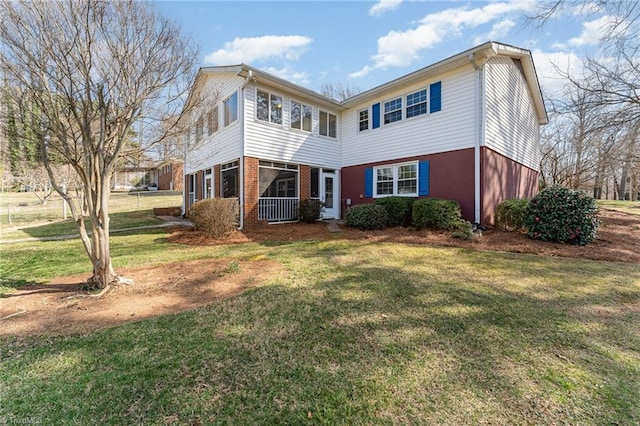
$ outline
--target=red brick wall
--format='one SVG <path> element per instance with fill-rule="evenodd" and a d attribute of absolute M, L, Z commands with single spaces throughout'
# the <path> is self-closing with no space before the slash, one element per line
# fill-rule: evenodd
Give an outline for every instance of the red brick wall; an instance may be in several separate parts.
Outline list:
<path fill-rule="evenodd" d="M 481 223 L 486 224 L 494 224 L 497 205 L 504 200 L 516 198 L 531 198 L 537 194 L 539 173 L 488 148 L 482 147 L 481 154 L 482 173 L 481 178 Z"/>
<path fill-rule="evenodd" d="M 214 166 L 214 197 L 220 198 L 221 194 L 221 184 L 222 180 L 221 173 L 221 169 L 219 164 L 218 164 Z"/>
<path fill-rule="evenodd" d="M 255 229 L 258 225 L 258 208 L 259 188 L 258 171 L 259 161 L 257 158 L 249 157 L 244 157 L 242 160 L 244 164 L 244 228 L 249 229 Z M 243 185 L 242 181 L 239 185 Z"/>
<path fill-rule="evenodd" d="M 300 185 L 299 191 L 299 195 L 300 199 L 309 199 L 311 191 L 310 184 L 311 186 L 311 167 L 306 165 L 300 165 L 299 175 Z"/>
<path fill-rule="evenodd" d="M 352 205 L 374 202 L 374 198 L 365 198 L 365 169 L 374 166 L 412 161 L 430 160 L 430 186 L 429 197 L 434 198 L 453 199 L 460 203 L 463 217 L 470 221 L 474 221 L 474 149 L 466 149 L 422 156 L 398 159 L 382 162 L 372 163 L 343 168 L 341 172 L 341 196 L 342 200 L 351 199 Z"/>
<path fill-rule="evenodd" d="M 171 183 L 173 179 L 173 190 L 179 191 L 184 189 L 184 183 L 183 168 L 182 164 L 178 163 L 173 163 L 168 165 L 168 167 L 164 166 L 158 169 L 158 190 L 171 190 Z M 163 170 L 162 175 L 160 173 L 161 170 Z"/>

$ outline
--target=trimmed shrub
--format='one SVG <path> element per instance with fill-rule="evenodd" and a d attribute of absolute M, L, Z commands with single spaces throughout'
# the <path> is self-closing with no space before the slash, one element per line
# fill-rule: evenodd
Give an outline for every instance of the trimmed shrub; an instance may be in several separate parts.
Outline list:
<path fill-rule="evenodd" d="M 452 236 L 455 238 L 466 240 L 473 240 L 475 237 L 473 226 L 470 222 L 464 220 L 460 220 L 453 231 Z"/>
<path fill-rule="evenodd" d="M 401 226 L 407 226 L 411 224 L 412 218 L 411 219 L 413 204 L 415 199 L 408 197 L 391 196 L 393 197 L 376 198 L 375 204 L 383 206 L 386 210 L 389 218 L 388 226 L 392 227 Z"/>
<path fill-rule="evenodd" d="M 217 238 L 225 236 L 229 234 L 235 230 L 238 205 L 237 199 L 230 199 L 217 198 L 213 199 L 208 199 L 197 201 L 192 207 L 189 213 L 189 217 L 195 229 L 202 232 L 209 237 Z"/>
<path fill-rule="evenodd" d="M 321 210 L 323 206 L 323 204 L 320 200 L 316 199 L 301 199 L 298 205 L 297 214 L 300 221 L 307 223 L 313 223 L 320 219 Z"/>
<path fill-rule="evenodd" d="M 388 221 L 388 215 L 386 210 L 383 206 L 375 204 L 361 204 L 350 207 L 345 213 L 345 225 L 362 230 L 380 230 L 385 228 Z"/>
<path fill-rule="evenodd" d="M 509 199 L 511 200 L 506 200 L 498 204 L 496 211 L 496 224 L 498 228 L 504 231 L 516 231 L 521 232 L 525 230 L 525 220 L 527 213 L 527 209 L 530 202 L 528 199 Z"/>
<path fill-rule="evenodd" d="M 427 228 L 439 230 L 455 230 L 461 219 L 461 211 L 459 203 L 453 200 L 438 199 L 432 198 L 419 199 L 414 202 L 412 216 L 414 226 L 419 229 Z"/>
<path fill-rule="evenodd" d="M 534 239 L 539 239 L 543 241 L 549 241 L 566 242 L 571 244 L 584 245 L 595 239 L 599 222 L 596 217 L 597 211 L 597 205 L 595 199 L 581 192 L 555 185 L 546 188 L 540 192 L 530 201 L 525 220 L 525 225 L 528 230 L 528 236 Z"/>

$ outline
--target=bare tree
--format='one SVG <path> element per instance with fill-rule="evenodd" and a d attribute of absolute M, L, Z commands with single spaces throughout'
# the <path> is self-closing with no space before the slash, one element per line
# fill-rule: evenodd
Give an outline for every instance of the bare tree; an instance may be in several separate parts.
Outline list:
<path fill-rule="evenodd" d="M 351 83 L 333 82 L 328 82 L 322 84 L 320 88 L 320 93 L 326 96 L 341 102 L 349 98 L 358 94 L 363 91 L 358 86 Z"/>
<path fill-rule="evenodd" d="M 43 163 L 48 172 L 53 188 L 68 202 L 85 250 L 93 265 L 93 275 L 88 281 L 93 287 L 106 290 L 113 284 L 126 281 L 117 275 L 112 266 L 109 239 L 109 198 L 113 172 L 135 122 L 148 132 L 157 132 L 154 139 L 159 140 L 169 127 L 159 125 L 165 117 L 178 117 L 182 111 L 189 85 L 193 79 L 197 54 L 192 42 L 181 35 L 179 28 L 153 10 L 149 4 L 137 1 L 63 0 L 52 2 L 3 1 L 0 36 L 3 47 L 0 53 L 0 66 L 6 77 L 5 93 L 14 104 L 39 116 L 39 125 L 31 130 L 37 135 Z M 67 193 L 53 170 L 59 164 L 71 166 L 79 178 L 81 195 L 79 203 Z"/>

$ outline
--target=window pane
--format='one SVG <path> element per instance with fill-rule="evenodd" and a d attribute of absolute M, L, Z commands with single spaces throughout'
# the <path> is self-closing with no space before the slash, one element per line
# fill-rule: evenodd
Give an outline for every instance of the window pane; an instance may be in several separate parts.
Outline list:
<path fill-rule="evenodd" d="M 359 112 L 359 129 L 360 131 L 367 130 L 368 128 L 368 110 L 364 110 Z"/>
<path fill-rule="evenodd" d="M 416 165 L 414 164 L 410 164 L 412 165 L 403 165 L 399 167 L 398 178 L 401 179 L 409 179 L 416 178 L 417 174 L 416 169 Z"/>
<path fill-rule="evenodd" d="M 271 110 L 270 114 L 271 118 L 270 122 L 277 124 L 282 124 L 282 98 L 279 96 L 271 95 Z"/>
<path fill-rule="evenodd" d="M 225 170 L 221 172 L 222 178 L 222 194 L 223 198 L 233 198 L 238 196 L 238 167 L 233 169 Z"/>
<path fill-rule="evenodd" d="M 268 102 L 267 100 L 269 95 L 265 92 L 258 90 L 257 93 L 256 107 L 257 109 L 256 115 L 257 119 L 264 121 L 269 121 Z"/>
<path fill-rule="evenodd" d="M 386 168 L 380 168 L 376 169 L 377 173 L 377 180 L 380 181 L 389 181 L 387 180 L 393 181 L 393 168 L 389 167 L 384 167 Z"/>
<path fill-rule="evenodd" d="M 229 98 L 224 102 L 225 112 L 225 126 L 226 126 L 238 119 L 237 118 L 237 91 Z"/>
<path fill-rule="evenodd" d="M 387 124 L 397 121 L 400 121 L 402 118 L 402 114 L 401 110 L 400 110 L 389 113 L 384 114 L 384 123 Z"/>
<path fill-rule="evenodd" d="M 398 184 L 398 193 L 401 194 L 413 194 L 417 193 L 417 181 L 418 180 L 414 179 L 413 180 L 409 180 L 399 181 Z"/>
<path fill-rule="evenodd" d="M 312 108 L 306 105 L 302 105 L 302 107 L 303 125 L 302 130 L 308 131 L 310 132 L 312 128 Z"/>
<path fill-rule="evenodd" d="M 337 118 L 336 116 L 332 114 L 328 114 L 329 120 L 329 125 L 328 136 L 335 138 L 337 137 Z"/>
<path fill-rule="evenodd" d="M 320 111 L 319 116 L 319 134 L 325 136 L 327 136 L 328 124 L 327 112 Z"/>
<path fill-rule="evenodd" d="M 380 195 L 384 195 L 393 194 L 393 181 L 385 181 L 381 182 L 377 182 L 377 194 Z"/>
<path fill-rule="evenodd" d="M 291 128 L 300 129 L 301 127 L 301 106 L 300 104 L 296 102 L 292 102 L 291 105 Z"/>
<path fill-rule="evenodd" d="M 384 103 L 384 123 L 388 124 L 402 119 L 402 98 L 398 98 Z"/>

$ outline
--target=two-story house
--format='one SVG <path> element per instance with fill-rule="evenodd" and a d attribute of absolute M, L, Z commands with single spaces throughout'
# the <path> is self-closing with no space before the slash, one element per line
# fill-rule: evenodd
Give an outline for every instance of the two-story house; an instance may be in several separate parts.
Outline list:
<path fill-rule="evenodd" d="M 496 42 L 488 42 L 340 102 L 247 65 L 203 67 L 198 74 L 191 94 L 205 100 L 191 116 L 189 130 L 185 135 L 185 213 L 196 200 L 211 197 L 231 197 L 239 199 L 242 227 L 255 227 L 260 221 L 277 222 L 295 220 L 298 200 L 316 197 L 324 202 L 323 218 L 339 218 L 347 207 L 387 196 L 433 197 L 457 200 L 461 205 L 464 218 L 479 223 L 492 224 L 497 203 L 505 199 L 533 197 L 538 187 L 540 126 L 547 123 L 547 116 L 530 51 Z"/>

